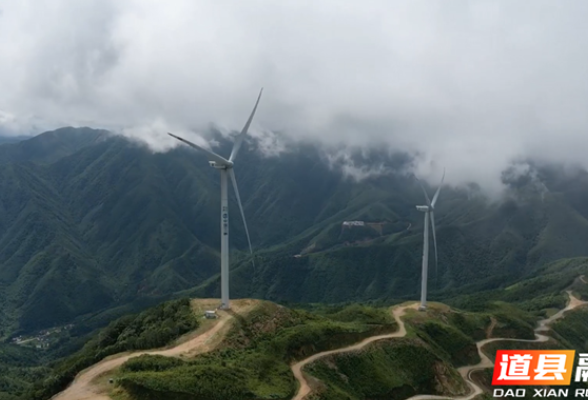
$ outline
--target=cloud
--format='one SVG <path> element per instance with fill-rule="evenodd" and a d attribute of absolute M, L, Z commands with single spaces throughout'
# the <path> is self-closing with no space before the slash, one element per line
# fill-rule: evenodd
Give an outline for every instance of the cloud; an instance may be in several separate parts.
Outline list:
<path fill-rule="evenodd" d="M 393 170 L 387 167 L 382 163 L 368 163 L 359 161 L 353 157 L 353 154 L 347 149 L 339 149 L 338 151 L 332 152 L 327 151 L 324 155 L 330 168 L 340 170 L 344 177 L 350 178 L 356 181 L 360 181 L 369 178 L 390 174 Z"/>
<path fill-rule="evenodd" d="M 27 136 L 34 132 L 50 129 L 55 129 L 63 126 L 64 124 L 54 120 L 46 120 L 37 116 L 31 115 L 21 115 L 17 116 L 13 114 L 0 109 L 0 136 Z"/>
<path fill-rule="evenodd" d="M 262 132 L 279 131 L 293 138 L 338 145 L 383 147 L 416 155 L 415 173 L 437 183 L 443 165 L 447 167 L 447 182 L 457 184 L 475 180 L 491 191 L 502 188 L 501 174 L 516 158 L 531 158 L 548 162 L 576 162 L 588 167 L 584 151 L 588 143 L 588 78 L 588 28 L 584 22 L 588 4 L 581 0 L 554 3 L 546 0 L 461 0 L 433 3 L 423 0 L 327 0 L 316 2 L 295 0 L 231 2 L 175 0 L 164 2 L 152 0 L 24 1 L 0 3 L 0 109 L 22 119 L 34 114 L 43 120 L 98 126 L 115 126 L 134 137 L 140 136 L 156 149 L 166 150 L 170 141 L 161 130 L 169 125 L 181 130 L 201 132 L 213 124 L 225 132 L 242 128 L 260 87 L 266 88 L 251 130 L 276 152 L 285 151 Z"/>
<path fill-rule="evenodd" d="M 277 157 L 284 152 L 288 151 L 288 145 L 291 145 L 295 144 L 290 140 L 290 141 L 282 135 L 276 134 L 275 132 L 262 130 L 257 131 L 252 133 L 253 138 L 254 138 L 257 150 L 265 157 Z"/>
<path fill-rule="evenodd" d="M 183 134 L 189 140 L 201 145 L 206 145 L 206 141 L 199 136 L 188 135 L 186 132 L 179 132 L 169 127 L 170 125 L 164 120 L 159 118 L 147 123 L 133 126 L 116 130 L 114 132 L 137 142 L 147 144 L 150 149 L 155 152 L 165 152 L 177 146 L 177 140 L 167 140 L 168 136 L 166 132 L 173 131 L 177 134 Z"/>

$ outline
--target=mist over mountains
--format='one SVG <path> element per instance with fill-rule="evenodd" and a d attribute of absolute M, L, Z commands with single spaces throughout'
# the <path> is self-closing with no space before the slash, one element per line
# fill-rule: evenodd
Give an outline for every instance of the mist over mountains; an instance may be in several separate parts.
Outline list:
<path fill-rule="evenodd" d="M 585 13 L 588 9 L 582 0 L 554 4 L 544 0 L 524 1 L 518 4 L 504 0 L 493 1 L 473 0 L 457 4 L 371 0 L 360 3 L 325 0 L 321 5 L 284 0 L 276 5 L 258 1 L 228 6 L 211 1 L 196 4 L 187 0 L 174 0 L 170 3 L 104 0 L 80 4 L 70 0 L 54 0 L 42 5 L 29 1 L 6 3 L 0 11 L 0 85 L 4 88 L 0 103 L 0 129 L 14 133 L 39 132 L 61 126 L 123 127 L 128 135 L 144 136 L 154 143 L 169 130 L 180 135 L 192 129 L 203 131 L 212 123 L 225 132 L 240 128 L 261 86 L 267 88 L 251 131 L 281 131 L 295 139 L 316 140 L 332 145 L 339 143 L 377 146 L 381 143 L 411 154 L 418 153 L 416 172 L 431 179 L 443 165 L 452 171 L 446 182 L 455 184 L 475 181 L 496 191 L 501 188 L 500 174 L 518 157 L 548 162 L 577 162 L 588 168 L 585 157 L 588 95 Z"/>
<path fill-rule="evenodd" d="M 465 396 L 469 387 L 488 392 L 477 397 L 491 398 L 492 370 L 478 368 L 499 348 L 588 350 L 588 157 L 587 1 L 508 0 L 448 2 L 365 0 L 215 2 L 211 1 L 25 0 L 0 3 L 0 392 L 0 400 L 43 400 L 91 395 L 124 399 L 290 399 L 298 392 L 317 399 L 405 399 L 415 395 Z M 207 319 L 220 298 L 220 190 L 219 174 L 204 155 L 165 134 L 172 133 L 228 157 L 243 123 L 244 142 L 234 169 L 251 239 L 249 243 L 234 192 L 229 186 L 231 310 L 218 310 L 216 319 Z M 435 207 L 436 245 L 423 246 L 423 185 L 431 196 L 443 175 L 446 180 Z M 428 248 L 427 310 L 416 310 L 421 291 L 423 247 Z M 528 342 L 540 331 L 545 342 Z M 576 381 L 569 389 L 588 385 Z"/>
<path fill-rule="evenodd" d="M 147 146 L 104 131 L 87 128 L 64 128 L 18 142 L 0 145 L 0 319 L 3 333 L 53 326 L 118 307 L 182 293 L 204 296 L 219 296 L 218 176 L 202 156 L 186 147 L 153 153 Z M 235 168 L 254 247 L 255 267 L 247 253 L 246 238 L 231 194 L 232 296 L 295 302 L 341 302 L 355 300 L 385 300 L 416 297 L 419 290 L 422 243 L 422 217 L 414 207 L 423 202 L 422 193 L 410 173 L 411 156 L 383 149 L 343 153 L 303 143 L 272 156 L 262 152 L 263 143 L 251 140 L 246 143 Z M 486 198 L 476 183 L 465 187 L 444 187 L 437 208 L 439 259 L 438 271 L 431 265 L 432 298 L 443 298 L 461 292 L 497 287 L 533 274 L 549 261 L 588 255 L 588 173 L 582 169 L 525 162 L 502 172 L 506 190 L 500 202 Z M 217 135 L 219 154 L 228 153 L 229 142 Z M 364 220 L 364 227 L 343 228 L 343 221 Z"/>

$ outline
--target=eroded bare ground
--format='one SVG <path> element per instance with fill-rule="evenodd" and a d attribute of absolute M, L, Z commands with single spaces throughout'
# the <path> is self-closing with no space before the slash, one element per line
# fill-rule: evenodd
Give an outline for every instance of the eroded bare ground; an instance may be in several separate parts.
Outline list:
<path fill-rule="evenodd" d="M 142 351 L 131 353 L 125 353 L 112 356 L 79 373 L 72 384 L 64 391 L 53 397 L 52 400 L 107 400 L 111 399 L 106 393 L 104 387 L 98 384 L 97 379 L 107 373 L 119 367 L 131 358 L 146 354 L 186 358 L 212 350 L 220 343 L 230 328 L 234 318 L 231 314 L 224 311 L 218 311 L 219 318 L 215 320 L 206 320 L 198 330 L 179 339 L 177 344 L 169 348 L 150 351 Z M 239 314 L 248 313 L 259 301 L 246 299 L 244 300 L 232 300 L 231 305 L 232 311 Z M 198 299 L 191 303 L 197 315 L 202 315 L 205 309 L 214 309 L 219 300 L 211 299 Z"/>

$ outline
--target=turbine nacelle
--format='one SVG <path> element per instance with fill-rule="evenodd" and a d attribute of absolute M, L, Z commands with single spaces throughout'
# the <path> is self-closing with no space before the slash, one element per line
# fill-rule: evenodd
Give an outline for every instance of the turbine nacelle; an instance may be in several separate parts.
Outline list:
<path fill-rule="evenodd" d="M 429 206 L 424 205 L 422 206 L 416 206 L 416 209 L 419 211 L 424 212 L 428 212 L 429 210 Z"/>
<path fill-rule="evenodd" d="M 209 165 L 214 168 L 217 169 L 222 169 L 227 170 L 225 169 L 233 168 L 233 163 L 229 161 L 226 163 L 220 163 L 216 161 L 209 161 Z"/>

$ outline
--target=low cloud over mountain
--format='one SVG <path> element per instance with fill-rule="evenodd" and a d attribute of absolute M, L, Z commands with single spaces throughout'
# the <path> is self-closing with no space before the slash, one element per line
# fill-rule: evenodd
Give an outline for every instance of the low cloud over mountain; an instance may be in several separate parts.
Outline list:
<path fill-rule="evenodd" d="M 588 90 L 585 73 L 588 62 L 586 16 L 588 4 L 579 0 L 560 3 L 531 0 L 516 2 L 475 0 L 433 4 L 423 1 L 329 1 L 317 2 L 282 1 L 276 4 L 256 0 L 245 3 L 222 4 L 214 1 L 91 1 L 53 0 L 41 3 L 30 0 L 0 4 L 0 109 L 21 120 L 34 115 L 46 122 L 44 127 L 33 125 L 37 131 L 67 124 L 117 128 L 134 137 L 141 137 L 157 150 L 172 147 L 164 132 L 170 128 L 178 132 L 210 128 L 210 123 L 225 132 L 241 127 L 261 85 L 266 89 L 252 131 L 259 136 L 276 130 L 295 139 L 309 139 L 336 145 L 379 147 L 384 143 L 397 151 L 419 154 L 414 171 L 434 182 L 446 165 L 448 183 L 480 182 L 485 189 L 502 189 L 501 173 L 513 160 L 521 157 L 552 162 L 578 162 L 585 166 Z M 10 124 L 0 117 L 0 130 Z"/>

